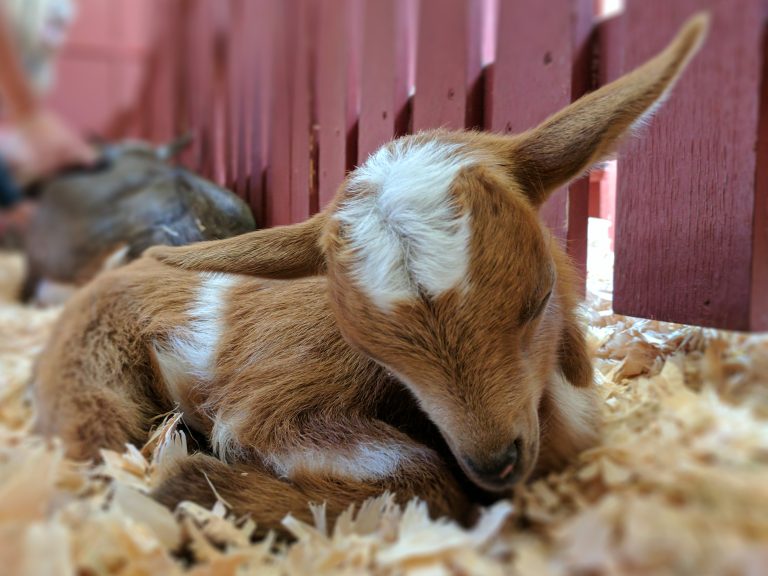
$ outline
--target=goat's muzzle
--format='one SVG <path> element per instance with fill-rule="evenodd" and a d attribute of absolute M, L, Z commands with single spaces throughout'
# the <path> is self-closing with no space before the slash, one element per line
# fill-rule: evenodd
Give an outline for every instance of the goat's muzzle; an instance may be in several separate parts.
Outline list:
<path fill-rule="evenodd" d="M 521 480 L 525 474 L 526 468 L 522 441 L 519 437 L 504 450 L 489 458 L 478 461 L 468 457 L 463 458 L 467 468 L 480 487 L 496 492 L 508 490 Z"/>

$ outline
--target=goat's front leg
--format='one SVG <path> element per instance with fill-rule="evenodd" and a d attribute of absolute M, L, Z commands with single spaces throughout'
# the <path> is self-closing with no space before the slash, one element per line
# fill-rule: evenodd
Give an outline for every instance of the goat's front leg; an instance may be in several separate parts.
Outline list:
<path fill-rule="evenodd" d="M 312 522 L 309 503 L 325 503 L 329 521 L 333 522 L 339 514 L 350 506 L 387 492 L 392 492 L 399 503 L 404 503 L 416 496 L 425 500 L 433 517 L 449 516 L 465 524 L 471 520 L 473 510 L 451 473 L 435 452 L 414 444 L 401 462 L 386 446 L 370 446 L 351 459 L 335 458 L 323 448 L 275 458 L 227 464 L 212 456 L 196 454 L 180 462 L 153 493 L 154 498 L 172 509 L 182 500 L 191 500 L 205 506 L 212 506 L 216 498 L 212 487 L 232 506 L 235 514 L 249 516 L 257 523 L 259 534 L 271 530 L 285 533 L 282 521 L 288 513 L 302 520 Z"/>

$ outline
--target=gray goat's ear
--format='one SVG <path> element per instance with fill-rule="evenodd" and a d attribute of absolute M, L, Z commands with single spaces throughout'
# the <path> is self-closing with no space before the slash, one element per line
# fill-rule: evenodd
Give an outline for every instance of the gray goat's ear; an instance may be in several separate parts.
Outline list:
<path fill-rule="evenodd" d="M 188 132 L 181 136 L 162 146 L 158 146 L 155 150 L 156 157 L 160 160 L 167 161 L 172 159 L 188 147 L 192 143 L 193 139 L 192 133 Z"/>

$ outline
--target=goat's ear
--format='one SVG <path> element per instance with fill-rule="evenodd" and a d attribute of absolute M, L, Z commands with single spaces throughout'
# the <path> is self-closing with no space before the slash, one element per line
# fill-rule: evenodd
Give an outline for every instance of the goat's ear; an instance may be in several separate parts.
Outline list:
<path fill-rule="evenodd" d="M 143 254 L 172 266 L 190 270 L 218 272 L 253 275 L 267 278 L 286 279 L 321 274 L 325 272 L 325 259 L 320 244 L 320 239 L 327 217 L 323 212 L 304 222 L 297 224 L 264 229 L 222 240 L 210 241 L 180 247 L 154 246 Z"/>
<path fill-rule="evenodd" d="M 700 13 L 689 20 L 666 49 L 654 58 L 632 72 L 573 103 L 535 128 L 514 138 L 509 153 L 515 175 L 524 187 L 534 205 L 541 205 L 553 191 L 576 177 L 614 151 L 623 135 L 646 120 L 663 101 L 705 38 L 709 21 L 708 13 Z"/>

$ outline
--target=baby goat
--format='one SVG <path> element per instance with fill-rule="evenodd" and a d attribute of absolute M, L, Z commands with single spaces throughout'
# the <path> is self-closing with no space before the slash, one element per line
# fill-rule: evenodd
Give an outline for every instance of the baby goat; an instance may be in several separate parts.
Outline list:
<path fill-rule="evenodd" d="M 584 335 L 574 311 L 577 299 L 568 260 L 536 215 L 548 195 L 612 151 L 621 135 L 644 120 L 672 86 L 705 36 L 707 16 L 694 17 L 665 51 L 629 75 L 579 100 L 531 131 L 512 137 L 484 133 L 433 131 L 405 137 L 383 147 L 347 177 L 331 206 L 306 222 L 182 248 L 154 247 L 143 260 L 102 275 L 77 294 L 66 308 L 38 365 L 35 384 L 39 430 L 62 436 L 73 458 L 95 458 L 100 448 L 120 449 L 125 442 L 143 443 L 155 417 L 175 408 L 182 411 L 185 424 L 208 443 L 213 456 L 202 452 L 180 462 L 154 496 L 170 506 L 183 499 L 212 503 L 211 485 L 242 514 L 250 514 L 263 529 L 278 528 L 286 513 L 307 516 L 307 501 L 325 501 L 332 516 L 354 503 L 389 490 L 404 500 L 418 495 L 429 503 L 432 513 L 468 521 L 475 504 L 504 495 L 518 482 L 561 465 L 598 440 L 598 408 Z"/>

